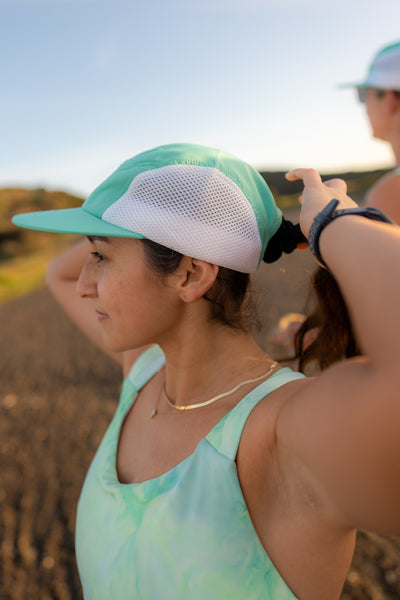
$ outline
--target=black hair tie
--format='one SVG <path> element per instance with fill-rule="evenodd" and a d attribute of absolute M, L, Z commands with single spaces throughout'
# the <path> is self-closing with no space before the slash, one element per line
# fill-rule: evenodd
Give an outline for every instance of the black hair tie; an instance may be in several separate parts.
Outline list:
<path fill-rule="evenodd" d="M 301 244 L 307 243 L 307 239 L 301 231 L 299 224 L 294 224 L 283 217 L 281 224 L 278 230 L 270 240 L 264 254 L 263 261 L 267 263 L 272 263 L 279 259 L 283 253 L 291 253 Z"/>

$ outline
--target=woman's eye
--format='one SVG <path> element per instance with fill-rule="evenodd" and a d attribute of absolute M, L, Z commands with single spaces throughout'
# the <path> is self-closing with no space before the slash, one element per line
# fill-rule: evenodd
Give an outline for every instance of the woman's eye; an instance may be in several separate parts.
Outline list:
<path fill-rule="evenodd" d="M 103 255 L 96 251 L 94 251 L 90 253 L 94 258 L 97 261 L 95 262 L 100 262 L 104 259 Z"/>

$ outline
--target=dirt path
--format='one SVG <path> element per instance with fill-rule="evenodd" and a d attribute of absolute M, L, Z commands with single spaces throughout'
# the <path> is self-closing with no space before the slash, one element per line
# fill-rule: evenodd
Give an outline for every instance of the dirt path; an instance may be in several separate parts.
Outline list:
<path fill-rule="evenodd" d="M 84 475 L 115 408 L 120 384 L 119 368 L 91 346 L 69 322 L 52 300 L 46 290 L 39 290 L 30 295 L 0 307 L 0 565 L 0 600 L 81 600 L 81 595 L 73 548 L 75 510 Z M 384 600 L 400 598 L 400 542 L 360 533 L 355 558 L 341 600 Z M 264 328 L 257 336 L 260 343 L 268 348 L 267 330 L 283 313 L 302 310 L 306 295 L 305 276 L 314 266 L 307 251 L 283 259 L 274 265 L 262 267 L 257 277 Z"/>

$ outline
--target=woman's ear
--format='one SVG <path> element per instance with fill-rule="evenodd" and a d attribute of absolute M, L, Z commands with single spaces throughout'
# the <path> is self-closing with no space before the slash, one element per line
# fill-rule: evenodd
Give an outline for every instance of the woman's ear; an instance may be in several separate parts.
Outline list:
<path fill-rule="evenodd" d="M 178 286 L 180 297 L 184 302 L 192 302 L 204 296 L 215 282 L 219 270 L 218 266 L 208 262 L 184 256 L 175 274 L 179 277 L 178 282 Z"/>

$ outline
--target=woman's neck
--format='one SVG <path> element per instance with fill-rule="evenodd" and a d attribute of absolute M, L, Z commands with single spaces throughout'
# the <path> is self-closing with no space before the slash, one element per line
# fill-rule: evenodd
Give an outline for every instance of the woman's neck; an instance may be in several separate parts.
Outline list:
<path fill-rule="evenodd" d="M 225 391 L 241 381 L 250 378 L 259 376 L 268 369 L 272 361 L 259 347 L 248 332 L 237 331 L 227 326 L 213 323 L 203 324 L 202 328 L 187 329 L 174 337 L 171 341 L 160 344 L 166 356 L 165 376 L 168 395 L 175 403 L 181 405 L 198 403 L 206 400 L 211 396 Z"/>

